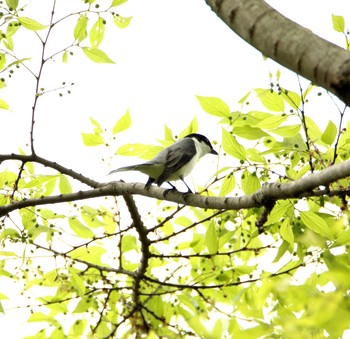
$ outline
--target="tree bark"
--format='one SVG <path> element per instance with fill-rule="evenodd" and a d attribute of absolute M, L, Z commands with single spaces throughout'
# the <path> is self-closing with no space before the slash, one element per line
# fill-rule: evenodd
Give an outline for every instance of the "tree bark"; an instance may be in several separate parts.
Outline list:
<path fill-rule="evenodd" d="M 305 28 L 286 18 L 262 0 L 205 0 L 212 9 L 233 31 L 266 56 L 274 60 L 282 65 L 308 79 L 315 85 L 322 87 L 331 92 L 348 105 L 350 104 L 350 52 L 343 49 L 321 38 Z"/>

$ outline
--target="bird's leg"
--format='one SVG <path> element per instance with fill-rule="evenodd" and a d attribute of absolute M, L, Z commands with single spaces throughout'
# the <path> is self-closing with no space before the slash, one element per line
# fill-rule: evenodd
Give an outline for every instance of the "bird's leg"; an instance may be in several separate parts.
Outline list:
<path fill-rule="evenodd" d="M 192 190 L 191 190 L 184 180 L 183 178 L 180 178 L 183 183 L 184 183 L 188 190 L 187 194 L 188 193 L 192 193 L 193 194 Z"/>
<path fill-rule="evenodd" d="M 169 182 L 167 182 L 172 188 L 172 190 L 177 190 L 177 189 L 174 185 Z"/>
<path fill-rule="evenodd" d="M 151 184 L 155 182 L 155 179 L 154 179 L 150 177 L 149 178 L 146 184 L 145 183 L 145 188 L 148 189 L 151 185 Z"/>

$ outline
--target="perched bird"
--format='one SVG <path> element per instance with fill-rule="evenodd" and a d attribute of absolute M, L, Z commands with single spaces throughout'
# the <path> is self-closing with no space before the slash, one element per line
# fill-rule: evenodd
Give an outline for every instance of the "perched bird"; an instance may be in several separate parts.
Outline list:
<path fill-rule="evenodd" d="M 110 172 L 109 174 L 125 171 L 139 171 L 149 176 L 148 180 L 145 187 L 148 188 L 153 182 L 159 186 L 161 186 L 164 182 L 168 182 L 175 190 L 175 187 L 169 182 L 172 181 L 181 180 L 186 186 L 189 192 L 193 192 L 191 190 L 184 180 L 184 179 L 193 169 L 198 159 L 207 154 L 218 154 L 213 148 L 209 140 L 204 136 L 200 134 L 189 134 L 187 136 L 161 151 L 150 161 L 140 164 L 129 166 L 119 168 Z"/>

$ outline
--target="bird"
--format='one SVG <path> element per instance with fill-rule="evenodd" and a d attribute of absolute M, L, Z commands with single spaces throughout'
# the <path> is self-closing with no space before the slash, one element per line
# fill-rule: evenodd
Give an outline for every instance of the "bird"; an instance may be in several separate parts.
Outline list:
<path fill-rule="evenodd" d="M 207 154 L 219 155 L 214 149 L 208 138 L 201 134 L 192 133 L 179 140 L 170 146 L 159 152 L 152 160 L 139 164 L 119 168 L 111 171 L 109 174 L 125 171 L 139 171 L 149 176 L 148 182 L 144 185 L 147 190 L 153 183 L 160 186 L 166 181 L 176 191 L 176 187 L 169 182 L 172 181 L 181 180 L 186 186 L 189 193 L 193 193 L 191 190 L 184 180 L 184 179 L 193 169 L 200 158 Z"/>

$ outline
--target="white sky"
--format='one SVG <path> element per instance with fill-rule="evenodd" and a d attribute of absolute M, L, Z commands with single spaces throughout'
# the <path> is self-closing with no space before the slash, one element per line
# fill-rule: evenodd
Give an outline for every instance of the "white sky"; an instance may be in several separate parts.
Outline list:
<path fill-rule="evenodd" d="M 252 88 L 269 86 L 268 72 L 277 70 L 272 61 L 264 62 L 261 54 L 248 45 L 226 27 L 206 5 L 204 0 L 130 0 L 127 4 L 115 9 L 123 16 L 134 16 L 131 25 L 123 31 L 111 26 L 112 32 L 100 47 L 115 61 L 115 65 L 97 65 L 90 62 L 77 50 L 68 65 L 62 65 L 60 56 L 45 70 L 42 85 L 46 89 L 59 87 L 62 82 L 76 84 L 71 88 L 72 94 L 60 98 L 56 91 L 39 99 L 35 137 L 37 153 L 98 180 L 106 180 L 107 166 L 99 160 L 105 155 L 101 148 L 83 148 L 80 132 L 91 132 L 89 117 L 93 117 L 106 127 L 111 127 L 129 107 L 133 121 L 131 129 L 120 135 L 119 145 L 130 142 L 150 143 L 163 137 L 163 127 L 165 123 L 176 133 L 184 129 L 196 114 L 199 124 L 199 132 L 205 134 L 212 140 L 220 141 L 221 129 L 214 119 L 201 110 L 195 95 L 217 96 L 225 100 L 233 110 L 239 109 L 237 101 Z M 30 152 L 25 146 L 29 139 L 29 125 L 34 89 L 25 77 L 26 72 L 16 72 L 6 88 L 0 91 L 0 97 L 8 101 L 12 112 L 0 111 L 2 126 L 0 137 L 0 153 L 17 152 L 18 145 Z M 289 17 L 311 29 L 316 33 L 343 46 L 343 37 L 332 30 L 331 13 L 345 15 L 350 28 L 350 5 L 344 0 L 329 1 L 323 0 L 269 0 L 271 4 Z M 43 6 L 48 6 L 52 1 L 31 0 L 32 14 L 24 14 L 45 24 L 49 23 Z M 27 57 L 37 46 L 26 33 L 25 40 L 18 42 L 15 35 L 15 44 L 19 57 Z M 71 42 L 74 22 L 56 27 L 68 31 L 68 40 L 56 35 L 50 49 L 55 50 L 57 42 L 66 45 Z M 282 81 L 288 86 L 297 86 L 296 77 L 282 70 Z M 316 108 L 318 116 L 326 116 L 333 107 L 323 103 Z M 115 157 L 112 162 L 115 168 L 137 159 Z M 10 322 L 8 316 L 6 322 L 0 315 L 0 326 L 3 331 Z M 57 12 L 69 6 L 66 0 L 58 0 L 60 7 Z M 69 5 L 80 4 L 80 0 L 70 1 Z M 208 163 L 212 164 L 214 160 L 209 158 Z M 16 332 L 14 339 L 21 336 Z M 28 334 L 23 327 L 23 333 Z"/>

